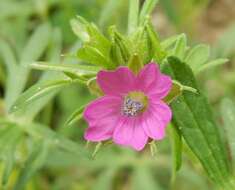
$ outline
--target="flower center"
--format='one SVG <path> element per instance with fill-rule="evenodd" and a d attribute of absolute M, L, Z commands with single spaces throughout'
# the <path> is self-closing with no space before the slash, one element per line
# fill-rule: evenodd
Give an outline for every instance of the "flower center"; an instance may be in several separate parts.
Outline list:
<path fill-rule="evenodd" d="M 144 93 L 138 91 L 135 91 L 131 92 L 124 98 L 123 109 L 122 111 L 125 116 L 136 116 L 144 111 L 145 111 L 146 108 L 148 104 L 148 100 Z"/>

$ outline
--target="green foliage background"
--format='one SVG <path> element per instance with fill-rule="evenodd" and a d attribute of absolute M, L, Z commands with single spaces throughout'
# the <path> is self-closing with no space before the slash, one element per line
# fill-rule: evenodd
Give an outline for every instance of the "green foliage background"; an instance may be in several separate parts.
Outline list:
<path fill-rule="evenodd" d="M 183 153 L 182 157 L 183 161 L 180 170 L 176 173 L 180 166 L 176 166 L 179 146 L 173 142 L 173 151 L 171 151 L 171 131 L 165 140 L 157 143 L 157 153 L 153 158 L 148 149 L 141 154 L 126 148 L 121 148 L 110 144 L 103 146 L 93 161 L 90 156 L 95 147 L 91 143 L 87 148 L 83 136 L 86 125 L 84 121 L 80 119 L 80 107 L 95 98 L 81 81 L 68 80 L 64 75 L 46 67 L 47 72 L 33 71 L 31 67 L 39 68 L 31 64 L 36 61 L 42 61 L 47 62 L 56 69 L 64 71 L 63 64 L 57 65 L 62 62 L 67 65 L 80 62 L 76 56 L 77 50 L 81 45 L 82 40 L 79 40 L 72 30 L 71 24 L 76 32 L 76 25 L 70 20 L 79 15 L 95 23 L 108 36 L 107 27 L 113 24 L 117 25 L 118 30 L 124 33 L 127 26 L 128 7 L 129 3 L 125 0 L 20 0 L 1 0 L 0 5 L 0 132 L 1 183 L 0 189 L 53 190 L 88 190 L 92 189 L 107 190 L 143 190 L 166 190 L 170 189 L 179 190 L 198 189 L 202 190 L 217 189 L 214 184 L 210 181 L 198 160 L 184 141 L 182 147 Z M 191 66 L 203 92 L 209 99 L 217 122 L 229 151 L 231 161 L 234 155 L 235 113 L 235 75 L 234 64 L 235 46 L 234 42 L 235 30 L 235 24 L 232 5 L 228 5 L 218 0 L 182 0 L 178 1 L 168 0 L 161 0 L 153 13 L 152 19 L 155 28 L 163 39 L 171 35 L 183 32 L 187 34 L 187 39 L 184 34 L 163 41 L 161 45 L 167 48 L 172 43 L 176 43 L 169 51 L 174 55 L 186 62 L 191 61 Z M 85 77 L 92 76 L 96 73 L 98 68 L 88 72 L 86 67 L 66 67 L 70 77 L 80 76 Z M 21 98 L 19 102 L 28 102 L 28 104 L 15 104 L 19 110 L 12 114 L 10 109 L 20 94 L 38 81 L 37 85 Z M 206 45 L 197 45 L 188 52 L 187 40 L 190 46 L 205 41 L 213 46 L 210 51 Z M 42 87 L 47 96 L 42 97 L 39 101 L 34 102 L 34 97 L 39 98 Z M 226 7 L 227 12 L 222 8 L 218 10 L 216 4 Z M 231 15 L 221 19 L 221 13 Z M 199 61 L 197 54 L 198 50 L 202 52 Z M 76 118 L 69 116 L 75 111 Z M 178 76 L 178 80 L 183 79 Z M 62 86 L 63 90 L 59 91 Z"/>

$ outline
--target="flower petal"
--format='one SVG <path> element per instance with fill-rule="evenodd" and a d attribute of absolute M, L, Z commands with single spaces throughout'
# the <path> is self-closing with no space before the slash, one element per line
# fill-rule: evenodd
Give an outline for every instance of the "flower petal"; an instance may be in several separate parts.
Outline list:
<path fill-rule="evenodd" d="M 171 78 L 168 76 L 161 73 L 159 67 L 156 63 L 150 63 L 146 65 L 145 66 L 138 75 L 137 78 L 137 87 L 138 89 L 143 91 L 144 92 L 148 95 L 158 99 L 158 100 L 164 98 L 169 92 L 171 88 L 172 82 Z"/>
<path fill-rule="evenodd" d="M 145 133 L 145 132 L 141 126 L 141 124 L 139 118 L 134 118 L 122 117 L 119 122 L 115 129 L 113 136 L 113 139 L 115 143 L 126 146 L 130 146 L 136 150 L 139 151 L 143 149 L 148 140 L 148 136 Z"/>
<path fill-rule="evenodd" d="M 171 109 L 170 109 L 168 105 L 160 101 L 159 101 L 151 104 L 149 108 L 144 114 L 142 117 L 142 126 L 149 137 L 155 140 L 160 140 L 164 138 L 165 136 L 165 129 L 166 127 L 169 123 L 171 119 L 172 115 Z"/>
<path fill-rule="evenodd" d="M 95 142 L 99 141 L 106 140 L 112 137 L 113 132 L 121 112 L 121 104 L 122 102 L 120 97 L 105 96 L 103 97 L 98 99 L 94 101 L 89 104 L 84 112 L 84 117 L 86 121 L 87 121 L 89 126 L 88 127 L 85 134 L 85 139 L 91 141 L 95 141 Z"/>
<path fill-rule="evenodd" d="M 153 101 L 152 99 L 151 103 L 151 107 L 153 110 L 153 115 L 154 113 L 155 117 L 159 117 L 166 125 L 171 121 L 172 117 L 172 112 L 170 107 L 165 102 L 161 101 L 157 100 L 159 101 Z"/>
<path fill-rule="evenodd" d="M 148 93 L 151 98 L 158 99 L 158 100 L 162 99 L 170 92 L 172 85 L 172 80 L 169 76 L 162 74 L 160 74 L 160 76 L 158 80 L 158 82 L 153 83 L 151 87 L 150 86 L 150 90 L 152 87 L 152 90 L 148 92 Z"/>
<path fill-rule="evenodd" d="M 130 91 L 131 90 L 133 90 L 134 86 L 135 78 L 136 78 L 132 72 L 126 67 L 119 67 L 117 70 L 113 71 L 100 71 L 97 76 L 97 79 L 98 83 L 103 91 L 106 95 L 123 95 Z"/>

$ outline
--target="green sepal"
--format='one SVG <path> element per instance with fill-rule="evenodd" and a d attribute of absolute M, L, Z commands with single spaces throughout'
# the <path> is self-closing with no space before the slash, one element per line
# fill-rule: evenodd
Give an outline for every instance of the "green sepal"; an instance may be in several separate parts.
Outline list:
<path fill-rule="evenodd" d="M 161 44 L 158 36 L 156 32 L 149 19 L 148 18 L 145 28 L 148 37 L 149 43 L 149 52 L 153 60 L 155 60 L 160 63 L 165 58 L 167 54 L 166 53 L 161 46 Z"/>
<path fill-rule="evenodd" d="M 92 154 L 92 157 L 94 160 L 97 154 L 101 148 L 103 144 L 102 142 L 98 142 L 95 147 L 95 149 Z"/>
<path fill-rule="evenodd" d="M 116 65 L 125 65 L 127 64 L 130 57 L 130 42 L 122 35 L 117 31 L 115 26 L 111 26 L 109 29 L 109 34 L 111 39 L 112 45 L 111 43 L 110 58 L 114 63 Z"/>
<path fill-rule="evenodd" d="M 144 65 L 138 54 L 134 53 L 136 54 L 132 55 L 129 61 L 128 66 L 133 72 L 133 73 L 137 75 L 144 66 Z"/>
<path fill-rule="evenodd" d="M 165 102 L 169 104 L 173 101 L 179 96 L 181 95 L 183 91 L 188 91 L 193 93 L 197 93 L 197 90 L 191 87 L 183 85 L 179 82 L 175 80 L 172 80 L 172 86 L 170 91 L 167 96 L 163 99 L 164 101 Z"/>
<path fill-rule="evenodd" d="M 157 152 L 157 148 L 156 144 L 154 140 L 152 140 L 149 144 L 150 148 L 150 152 L 152 157 L 156 156 Z"/>
<path fill-rule="evenodd" d="M 179 84 L 177 83 L 173 83 L 170 91 L 168 94 L 163 100 L 165 102 L 168 104 L 169 104 L 179 96 L 182 94 L 181 88 Z"/>
<path fill-rule="evenodd" d="M 96 95 L 97 96 L 103 96 L 104 94 L 97 82 L 96 77 L 92 78 L 91 79 L 87 81 L 87 86 L 89 90 L 91 93 L 92 94 Z"/>

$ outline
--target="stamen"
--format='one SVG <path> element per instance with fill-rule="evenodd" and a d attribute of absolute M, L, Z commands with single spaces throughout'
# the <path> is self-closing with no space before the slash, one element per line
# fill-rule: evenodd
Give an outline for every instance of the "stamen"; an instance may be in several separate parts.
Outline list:
<path fill-rule="evenodd" d="M 144 107 L 143 103 L 134 100 L 129 97 L 127 97 L 126 99 L 125 97 L 123 108 L 123 114 L 127 116 L 135 116 L 139 114 L 144 108 Z"/>

